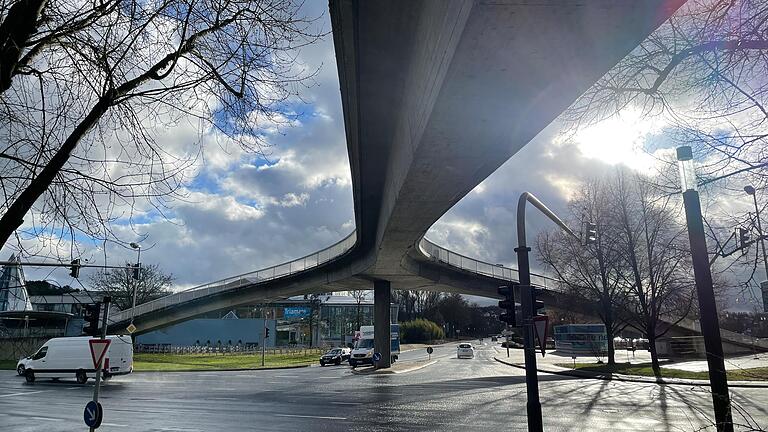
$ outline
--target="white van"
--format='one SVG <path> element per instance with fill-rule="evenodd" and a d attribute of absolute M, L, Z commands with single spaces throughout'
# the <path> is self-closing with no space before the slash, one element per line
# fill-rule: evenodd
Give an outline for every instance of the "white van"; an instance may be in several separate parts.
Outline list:
<path fill-rule="evenodd" d="M 95 378 L 95 370 L 91 356 L 89 342 L 92 337 L 85 336 L 83 337 L 65 337 L 50 339 L 31 356 L 21 359 L 17 364 L 17 372 L 25 377 L 28 382 L 34 382 L 36 377 L 62 378 L 73 375 L 79 383 L 85 383 L 89 377 Z M 103 365 L 103 378 L 108 378 L 115 375 L 124 375 L 133 372 L 133 349 L 130 336 L 121 336 L 107 336 L 111 341 Z"/>
<path fill-rule="evenodd" d="M 359 333 L 360 337 L 356 342 L 349 358 L 349 363 L 354 369 L 357 365 L 366 364 L 373 365 L 374 343 L 374 326 L 361 326 Z M 391 362 L 393 363 L 397 360 L 400 353 L 399 324 L 390 324 L 391 337 Z"/>

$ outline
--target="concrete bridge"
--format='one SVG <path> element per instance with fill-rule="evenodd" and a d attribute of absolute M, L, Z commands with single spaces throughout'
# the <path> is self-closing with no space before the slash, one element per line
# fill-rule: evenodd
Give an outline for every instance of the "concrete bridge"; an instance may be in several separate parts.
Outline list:
<path fill-rule="evenodd" d="M 125 326 L 134 314 L 139 333 L 194 317 L 205 312 L 243 304 L 273 300 L 306 293 L 366 289 L 374 289 L 376 334 L 387 334 L 391 288 L 433 290 L 494 297 L 498 284 L 515 279 L 516 270 L 485 263 L 447 251 L 423 238 L 427 231 L 444 213 L 531 140 L 581 94 L 683 4 L 685 0 L 591 1 L 542 0 L 537 2 L 456 0 L 365 2 L 331 0 L 330 8 L 353 189 L 356 231 L 334 246 L 294 261 L 194 288 L 112 315 L 115 330 Z M 552 281 L 542 276 L 533 282 L 548 288 Z M 388 352 L 388 343 L 377 340 L 377 350 Z"/>

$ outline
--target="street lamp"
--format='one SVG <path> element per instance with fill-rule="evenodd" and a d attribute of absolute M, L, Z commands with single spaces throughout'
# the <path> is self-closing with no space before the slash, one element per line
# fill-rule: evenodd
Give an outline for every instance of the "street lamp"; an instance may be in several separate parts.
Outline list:
<path fill-rule="evenodd" d="M 766 252 L 765 239 L 762 229 L 760 217 L 760 210 L 757 201 L 754 186 L 748 185 L 743 188 L 747 194 L 752 196 L 755 208 L 756 216 L 756 222 L 758 230 L 758 234 L 760 241 L 760 248 L 762 249 L 762 253 L 766 277 L 766 281 L 761 282 L 761 287 L 763 302 L 763 308 L 764 312 L 768 312 L 768 253 Z"/>
<path fill-rule="evenodd" d="M 137 292 L 138 282 L 134 282 L 133 296 L 131 320 L 130 324 L 133 325 L 134 320 L 136 303 L 137 299 Z M 141 245 L 134 242 L 130 242 L 129 246 L 137 251 L 137 267 L 140 266 L 140 261 Z"/>
<path fill-rule="evenodd" d="M 729 393 L 717 312 L 702 216 L 691 147 L 687 146 L 677 147 L 677 156 L 688 231 L 691 250 L 694 275 L 698 298 L 700 313 L 701 331 L 704 338 L 717 431 L 732 432 L 733 428 Z"/>

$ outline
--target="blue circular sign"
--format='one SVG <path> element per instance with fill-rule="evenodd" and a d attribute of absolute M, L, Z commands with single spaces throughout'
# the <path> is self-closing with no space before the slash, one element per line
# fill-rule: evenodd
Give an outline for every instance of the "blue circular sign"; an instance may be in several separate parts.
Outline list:
<path fill-rule="evenodd" d="M 377 352 L 376 351 L 373 355 L 373 361 L 376 362 L 380 361 L 382 357 L 381 353 Z"/>
<path fill-rule="evenodd" d="M 97 402 L 93 401 L 89 401 L 85 407 L 84 412 L 84 421 L 87 426 L 93 428 L 98 428 L 102 421 L 103 413 L 102 406 Z"/>

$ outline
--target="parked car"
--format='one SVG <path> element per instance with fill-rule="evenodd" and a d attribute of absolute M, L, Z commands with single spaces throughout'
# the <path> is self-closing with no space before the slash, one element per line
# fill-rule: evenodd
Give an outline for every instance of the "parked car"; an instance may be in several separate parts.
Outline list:
<path fill-rule="evenodd" d="M 475 349 L 471 344 L 467 343 L 460 343 L 457 348 L 457 358 L 474 358 L 475 354 Z"/>
<path fill-rule="evenodd" d="M 95 377 L 96 372 L 91 356 L 89 342 L 91 338 L 87 337 L 64 337 L 50 339 L 33 354 L 28 357 L 20 359 L 17 364 L 17 373 L 24 376 L 28 382 L 34 382 L 37 377 L 61 378 L 73 375 L 79 383 L 85 383 L 89 377 Z M 133 350 L 131 338 L 124 336 L 106 336 L 111 342 L 104 357 L 102 372 L 105 379 L 115 375 L 130 374 L 133 370 Z"/>
<path fill-rule="evenodd" d="M 348 361 L 350 356 L 351 350 L 345 347 L 331 349 L 320 357 L 320 365 L 324 366 L 327 364 L 333 364 L 340 365 L 344 361 Z"/>

